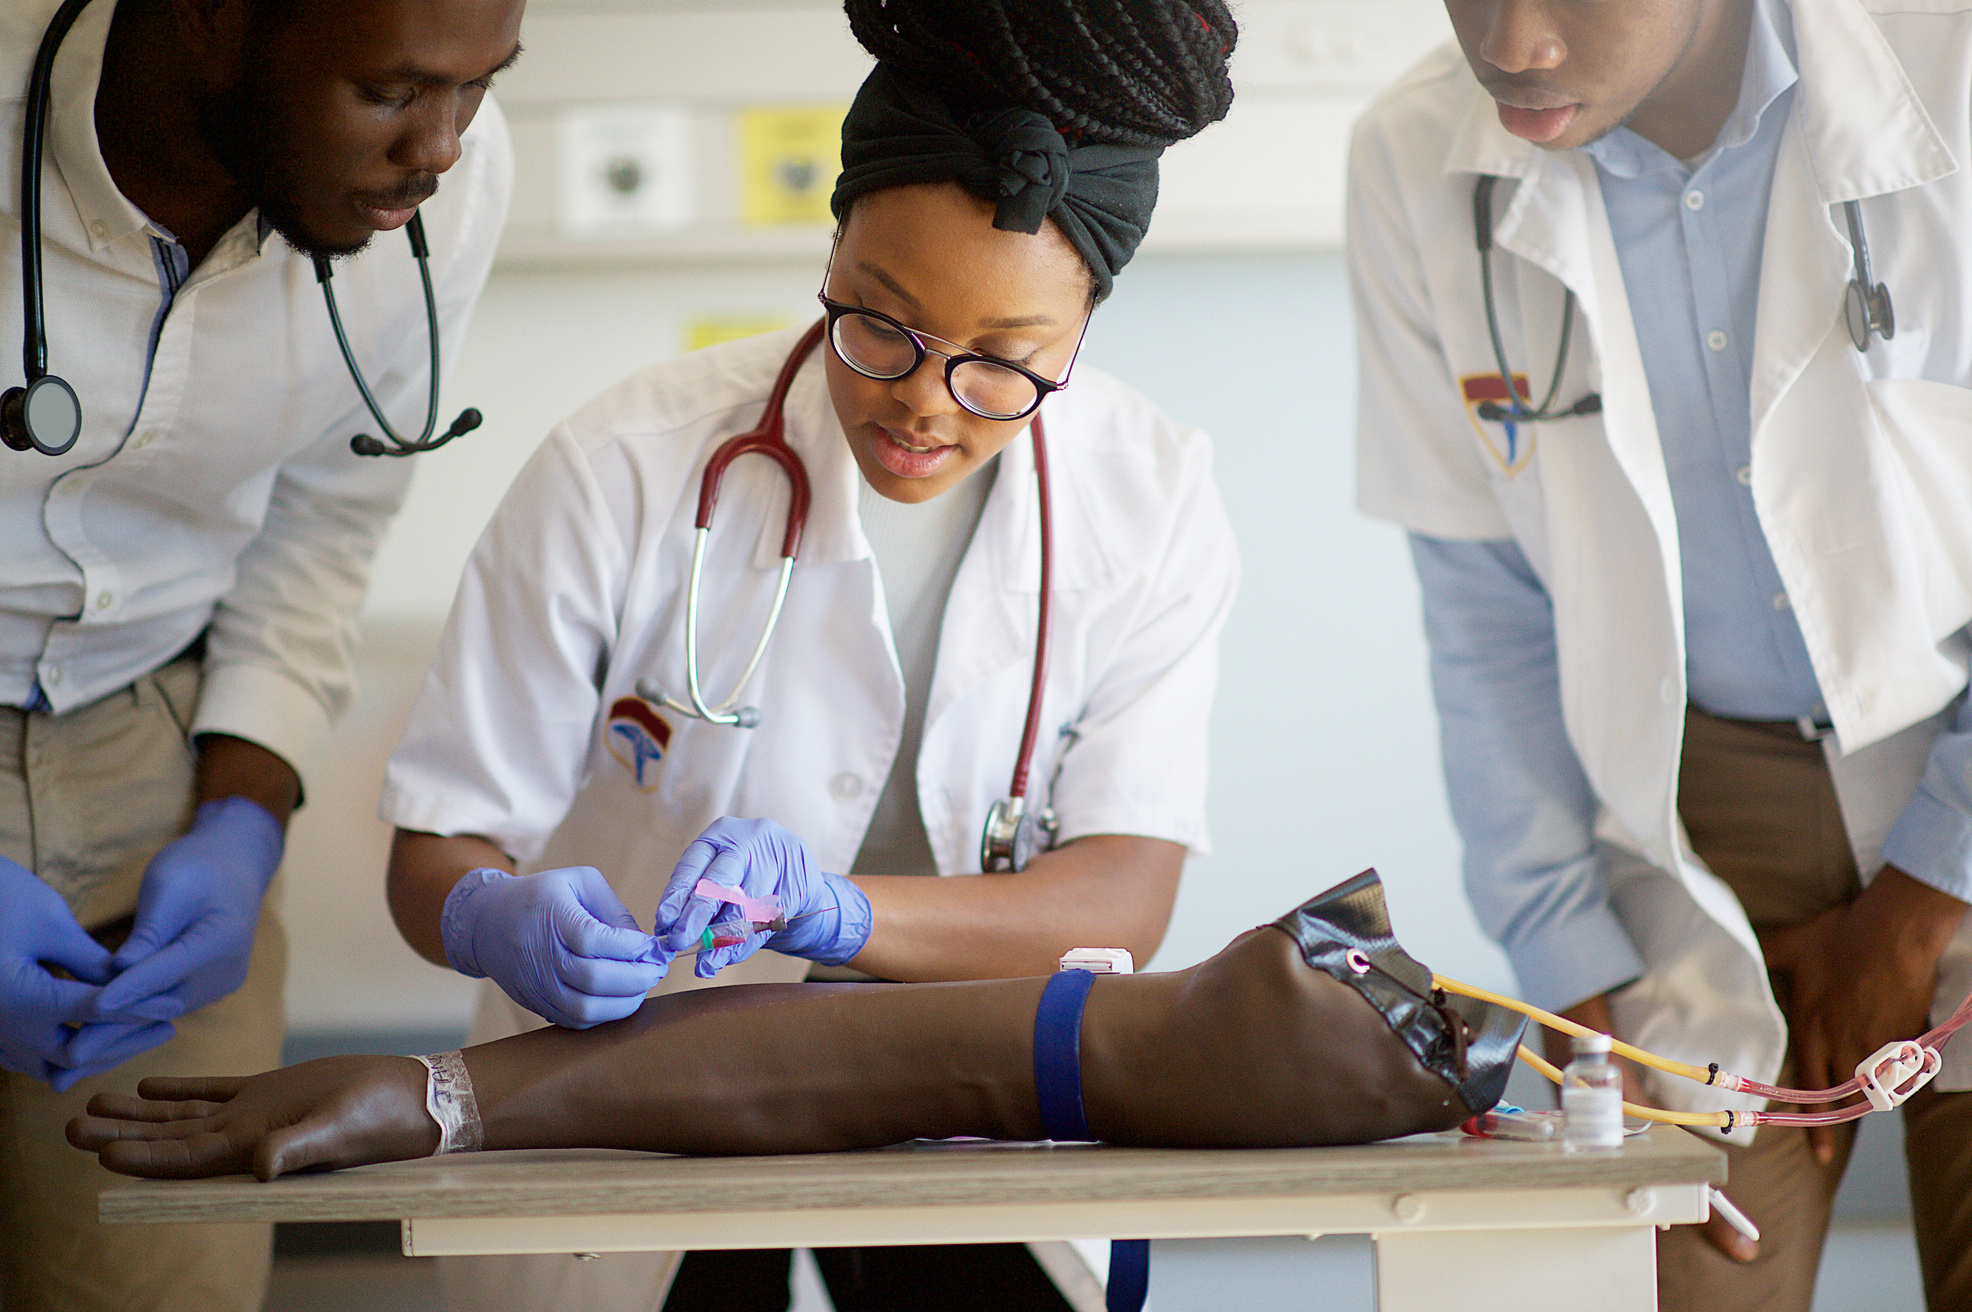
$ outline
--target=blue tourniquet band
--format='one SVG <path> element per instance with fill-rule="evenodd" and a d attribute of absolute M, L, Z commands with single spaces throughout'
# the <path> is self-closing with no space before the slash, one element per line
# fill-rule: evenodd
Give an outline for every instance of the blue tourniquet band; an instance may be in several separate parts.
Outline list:
<path fill-rule="evenodd" d="M 1082 1098 L 1079 1045 L 1083 1009 L 1096 977 L 1090 971 L 1068 970 L 1054 974 L 1044 989 L 1037 1011 L 1034 1052 L 1036 1093 L 1044 1129 L 1049 1139 L 1060 1141 L 1091 1141 Z"/>
<path fill-rule="evenodd" d="M 1063 970 L 1051 977 L 1043 992 L 1037 1011 L 1034 1054 L 1036 1093 L 1044 1129 L 1050 1139 L 1060 1141 L 1091 1141 L 1083 1100 L 1079 1050 L 1082 1014 L 1096 977 L 1085 970 Z M 1112 1245 L 1105 1301 L 1107 1312 L 1141 1312 L 1147 1296 L 1150 1251 L 1148 1240 L 1114 1239 Z"/>

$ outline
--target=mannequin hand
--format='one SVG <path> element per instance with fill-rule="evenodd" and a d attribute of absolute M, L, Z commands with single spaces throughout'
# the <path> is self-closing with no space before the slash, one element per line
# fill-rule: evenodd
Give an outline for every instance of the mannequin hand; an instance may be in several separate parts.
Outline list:
<path fill-rule="evenodd" d="M 671 954 L 642 930 L 597 869 L 585 866 L 555 869 L 519 878 L 493 868 L 470 871 L 454 886 L 443 907 L 441 928 L 448 962 L 463 975 L 492 978 L 515 1001 L 559 1026 L 580 1030 L 631 1015 L 668 971 Z"/>
<path fill-rule="evenodd" d="M 102 987 L 112 974 L 110 952 L 95 941 L 74 918 L 59 893 L 20 864 L 0 856 L 0 1068 L 50 1082 L 59 1092 L 89 1072 L 69 1070 L 63 1053 L 76 1033 L 71 1027 L 93 1016 Z M 76 978 L 60 978 L 49 969 L 53 965 Z"/>
<path fill-rule="evenodd" d="M 1888 1042 L 1915 1037 L 1924 1032 L 1937 981 L 1937 963 L 1966 912 L 1966 904 L 1892 867 L 1885 867 L 1853 903 L 1831 909 L 1799 925 L 1764 931 L 1759 935 L 1769 969 L 1787 976 L 1795 1085 L 1806 1090 L 1831 1087 L 1853 1078 L 1856 1066 Z M 1837 1140 L 1831 1127 L 1812 1127 L 1807 1134 L 1819 1162 L 1832 1162 Z"/>
<path fill-rule="evenodd" d="M 89 1101 L 86 1115 L 69 1121 L 66 1137 L 74 1147 L 96 1153 L 104 1167 L 122 1174 L 155 1178 L 189 1178 L 251 1171 L 263 1181 L 309 1167 L 335 1168 L 428 1156 L 438 1148 L 440 1132 L 425 1108 L 426 1071 L 420 1063 L 405 1057 L 350 1056 L 321 1059 L 250 1077 L 150 1078 L 139 1083 L 137 1096 L 98 1094 Z"/>
<path fill-rule="evenodd" d="M 245 979 L 264 892 L 280 862 L 284 845 L 283 827 L 266 809 L 244 797 L 232 796 L 200 805 L 188 832 L 159 851 L 145 870 L 132 932 L 111 960 L 117 976 L 103 991 L 97 1008 L 101 1019 L 167 1021 L 210 1004 L 238 989 Z M 158 1043 L 169 1036 L 169 1029 L 156 1031 Z"/>
<path fill-rule="evenodd" d="M 740 919 L 739 909 L 692 892 L 701 878 L 743 891 L 750 897 L 777 899 L 787 926 L 779 932 L 750 934 L 743 942 L 700 952 L 694 970 L 700 978 L 711 978 L 719 969 L 743 960 L 762 947 L 834 966 L 848 961 L 863 949 L 874 926 L 868 897 L 850 879 L 818 870 L 802 840 L 772 820 L 724 818 L 716 821 L 685 849 L 657 911 L 658 931 L 669 951 L 690 950 L 711 922 Z"/>
<path fill-rule="evenodd" d="M 1758 1243 L 1737 1231 L 1715 1211 L 1699 1227 L 1701 1234 L 1718 1250 L 1736 1262 L 1750 1263 L 1760 1255 Z M 1615 1032 L 1612 1010 L 1606 995 L 1599 995 L 1559 1013 L 1566 1018 L 1613 1036 Z M 1626 1058 L 1614 1057 L 1622 1076 L 1624 1101 L 1640 1106 L 1657 1105 L 1645 1094 L 1638 1067 Z M 1564 1069 L 1572 1059 L 1572 1048 L 1569 1036 L 1546 1029 L 1543 1033 L 1544 1054 L 1551 1064 Z"/>

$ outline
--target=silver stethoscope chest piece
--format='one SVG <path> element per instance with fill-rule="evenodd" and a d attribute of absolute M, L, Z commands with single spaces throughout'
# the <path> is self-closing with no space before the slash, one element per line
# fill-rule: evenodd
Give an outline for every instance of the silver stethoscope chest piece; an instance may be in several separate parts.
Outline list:
<path fill-rule="evenodd" d="M 1851 341 L 1859 352 L 1868 350 L 1872 333 L 1887 341 L 1895 336 L 1894 306 L 1886 285 L 1873 280 L 1868 244 L 1858 201 L 1843 202 L 1851 239 L 1853 274 L 1845 293 L 1845 322 Z"/>

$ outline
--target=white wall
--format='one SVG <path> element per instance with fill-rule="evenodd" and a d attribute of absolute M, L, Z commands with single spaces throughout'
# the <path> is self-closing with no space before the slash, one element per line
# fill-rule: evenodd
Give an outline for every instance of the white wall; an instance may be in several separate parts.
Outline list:
<path fill-rule="evenodd" d="M 1399 934 L 1432 967 L 1497 986 L 1508 983 L 1501 957 L 1475 930 L 1457 880 L 1458 851 L 1442 797 L 1414 587 L 1399 534 L 1350 509 L 1353 364 L 1346 290 L 1339 255 L 1142 256 L 1095 319 L 1084 360 L 1138 384 L 1177 417 L 1209 429 L 1218 443 L 1218 473 L 1245 556 L 1245 588 L 1227 633 L 1213 736 L 1212 857 L 1192 863 L 1158 967 L 1182 966 L 1365 866 L 1376 865 L 1389 881 Z M 818 269 L 799 265 L 724 271 L 501 272 L 490 284 L 445 404 L 481 407 L 486 428 L 421 462 L 409 503 L 382 549 L 366 622 L 365 691 L 296 823 L 288 898 L 295 945 L 290 999 L 297 1029 L 396 1028 L 462 1023 L 468 1003 L 461 982 L 417 961 L 400 942 L 383 909 L 381 873 L 387 835 L 373 817 L 376 781 L 468 550 L 515 470 L 555 419 L 626 372 L 676 351 L 694 314 L 807 314 Z"/>

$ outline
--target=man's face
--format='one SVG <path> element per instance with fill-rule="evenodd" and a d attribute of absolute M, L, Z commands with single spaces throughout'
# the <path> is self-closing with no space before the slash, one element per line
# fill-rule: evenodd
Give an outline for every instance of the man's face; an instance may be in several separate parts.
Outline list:
<path fill-rule="evenodd" d="M 249 28 L 231 85 L 211 91 L 201 106 L 201 129 L 209 147 L 277 231 L 304 255 L 349 255 L 363 248 L 375 233 L 403 226 L 461 154 L 460 137 L 474 117 L 493 75 L 516 57 L 524 0 L 286 0 L 300 11 Z M 263 7 L 283 0 L 258 0 Z"/>
<path fill-rule="evenodd" d="M 1475 76 L 1496 100 L 1501 124 L 1513 134 L 1550 149 L 1567 149 L 1591 142 L 1622 125 L 1667 80 L 1691 50 L 1699 32 L 1708 0 L 1445 0 L 1456 34 Z"/>

